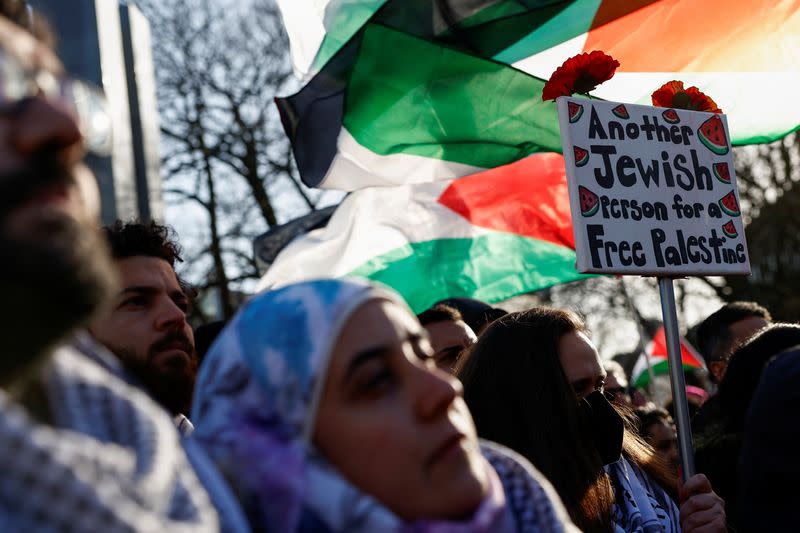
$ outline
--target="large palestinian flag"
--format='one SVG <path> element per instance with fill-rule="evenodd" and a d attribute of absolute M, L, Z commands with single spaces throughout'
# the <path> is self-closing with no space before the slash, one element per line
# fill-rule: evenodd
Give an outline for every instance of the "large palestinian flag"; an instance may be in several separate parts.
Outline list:
<path fill-rule="evenodd" d="M 561 150 L 554 102 L 541 102 L 542 83 L 565 59 L 580 52 L 602 49 L 622 63 L 614 78 L 597 88 L 596 97 L 633 103 L 649 103 L 650 94 L 666 81 L 677 78 L 710 94 L 727 115 L 734 145 L 775 140 L 800 126 L 800 100 L 773 96 L 776 89 L 789 96 L 800 90 L 800 63 L 797 59 L 797 37 L 800 33 L 800 4 L 767 0 L 598 0 L 553 1 L 517 0 L 278 0 L 290 36 L 295 69 L 309 81 L 299 93 L 277 101 L 285 129 L 291 140 L 302 178 L 307 185 L 352 190 L 367 186 L 450 179 L 506 164 L 535 153 Z"/>
<path fill-rule="evenodd" d="M 259 289 L 273 288 L 296 281 L 320 277 L 358 276 L 383 282 L 398 290 L 417 313 L 445 297 L 464 296 L 494 302 L 555 284 L 584 278 L 575 269 L 574 244 L 563 159 L 559 154 L 537 154 L 510 165 L 454 180 L 386 188 L 368 188 L 350 194 L 337 209 L 326 226 L 294 240 L 277 257 L 260 282 Z"/>
<path fill-rule="evenodd" d="M 668 355 L 664 326 L 660 326 L 646 349 L 649 355 L 649 362 L 652 366 L 654 375 L 665 375 L 669 374 Z M 681 357 L 684 370 L 700 368 L 706 368 L 703 359 L 689 343 L 681 336 L 680 341 Z M 648 357 L 642 353 L 637 360 L 631 373 L 633 385 L 639 388 L 646 387 L 650 380 L 648 368 Z"/>

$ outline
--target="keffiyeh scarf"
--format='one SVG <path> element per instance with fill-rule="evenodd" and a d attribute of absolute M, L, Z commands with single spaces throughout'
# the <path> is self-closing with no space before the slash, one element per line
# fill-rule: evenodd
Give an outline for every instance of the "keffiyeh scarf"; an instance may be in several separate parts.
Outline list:
<path fill-rule="evenodd" d="M 677 533 L 681 532 L 679 510 L 669 495 L 640 469 L 623 457 L 620 461 L 606 467 L 615 495 L 615 502 L 613 512 L 616 533 Z"/>
<path fill-rule="evenodd" d="M 178 435 L 169 418 L 142 392 L 131 387 L 104 368 L 72 347 L 63 347 L 56 352 L 43 373 L 42 382 L 49 404 L 53 426 L 32 421 L 24 410 L 0 391 L 0 450 L 0 531 L 10 531 L 199 532 L 219 531 L 218 516 L 181 447 Z"/>

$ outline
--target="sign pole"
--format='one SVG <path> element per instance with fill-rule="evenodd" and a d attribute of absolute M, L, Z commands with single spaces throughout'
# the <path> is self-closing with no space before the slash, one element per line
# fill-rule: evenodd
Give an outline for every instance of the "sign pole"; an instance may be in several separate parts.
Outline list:
<path fill-rule="evenodd" d="M 683 482 L 695 474 L 695 468 L 691 429 L 680 345 L 680 339 L 672 278 L 659 277 L 658 280 L 662 311 L 668 355 L 668 361 L 672 396 L 678 435 L 678 441 L 682 470 Z"/>
<path fill-rule="evenodd" d="M 556 100 L 572 218 L 576 257 L 576 270 L 581 273 L 653 276 L 658 278 L 671 385 L 684 479 L 696 474 L 673 283 L 675 277 L 725 275 L 745 275 L 751 272 L 735 176 L 735 168 L 726 117 L 721 114 L 560 96 Z"/>

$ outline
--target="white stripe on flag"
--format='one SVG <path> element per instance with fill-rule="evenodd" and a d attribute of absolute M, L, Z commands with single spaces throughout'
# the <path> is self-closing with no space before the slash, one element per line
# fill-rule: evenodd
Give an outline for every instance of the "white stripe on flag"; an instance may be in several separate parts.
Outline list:
<path fill-rule="evenodd" d="M 334 47 L 327 52 L 335 51 L 347 42 L 387 0 L 276 0 L 290 41 L 291 56 L 295 75 L 303 82 L 308 81 L 322 65 L 315 65 L 314 63 L 326 37 L 333 40 L 327 44 Z"/>
<path fill-rule="evenodd" d="M 645 347 L 645 352 L 640 353 L 638 358 L 634 365 L 631 374 L 631 383 L 636 383 L 642 374 L 647 373 L 648 363 L 648 359 L 647 354 L 651 354 L 653 350 L 653 342 L 649 341 Z M 663 356 L 656 356 L 650 355 L 650 361 L 654 365 L 665 359 Z"/>
<path fill-rule="evenodd" d="M 592 95 L 612 101 L 651 105 L 651 94 L 665 83 L 672 80 L 683 81 L 685 87 L 696 86 L 713 99 L 726 115 L 733 139 L 751 139 L 762 136 L 772 136 L 790 131 L 800 122 L 800 100 L 791 97 L 781 98 L 765 97 L 765 92 L 774 91 L 778 88 L 800 87 L 800 72 L 630 72 L 618 71 L 613 78 L 599 85 Z M 512 64 L 516 69 L 547 80 L 563 62 L 582 51 L 588 35 L 586 33 Z"/>
<path fill-rule="evenodd" d="M 290 48 L 293 66 L 296 76 L 302 80 L 308 75 L 314 59 L 326 34 L 324 23 L 325 10 L 331 0 L 276 0 L 290 41 Z"/>
<path fill-rule="evenodd" d="M 271 289 L 306 279 L 344 276 L 374 258 L 410 243 L 429 241 L 444 238 L 471 238 L 495 232 L 471 224 L 463 217 L 438 203 L 437 199 L 450 183 L 441 181 L 411 186 L 363 189 L 349 195 L 335 211 L 327 226 L 297 238 L 282 251 L 257 285 L 257 290 Z"/>
<path fill-rule="evenodd" d="M 581 53 L 588 37 L 588 33 L 583 34 L 558 44 L 537 54 L 527 57 L 512 64 L 514 68 L 543 79 L 548 80 L 558 67 L 562 65 L 567 59 Z"/>
<path fill-rule="evenodd" d="M 445 161 L 440 159 L 404 154 L 380 155 L 361 145 L 346 129 L 342 127 L 337 141 L 338 151 L 319 187 L 347 191 L 351 191 L 371 186 L 394 186 L 442 180 L 447 180 L 477 173 L 486 169 L 470 165 Z"/>

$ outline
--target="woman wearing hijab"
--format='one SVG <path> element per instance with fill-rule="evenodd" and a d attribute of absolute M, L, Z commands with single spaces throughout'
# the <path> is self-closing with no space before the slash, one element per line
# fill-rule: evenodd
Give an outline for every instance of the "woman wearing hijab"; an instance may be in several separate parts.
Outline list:
<path fill-rule="evenodd" d="M 479 436 L 504 444 L 524 456 L 552 482 L 575 524 L 585 532 L 678 532 L 725 532 L 724 504 L 702 475 L 692 477 L 682 488 L 680 510 L 671 495 L 678 482 L 647 445 L 626 428 L 625 421 L 603 394 L 605 370 L 580 318 L 568 311 L 538 307 L 523 312 L 512 313 L 493 322 L 481 335 L 478 341 L 462 359 L 457 374 L 463 383 L 466 401 L 475 421 Z"/>
<path fill-rule="evenodd" d="M 481 532 L 562 531 L 572 526 L 547 483 L 524 460 L 502 447 L 478 441 L 457 380 L 436 368 L 423 330 L 403 301 L 390 290 L 361 282 L 322 280 L 296 284 L 257 296 L 233 319 L 213 345 L 198 378 L 193 415 L 195 436 L 233 487 L 254 530 L 284 532 L 375 532 L 392 531 Z"/>

